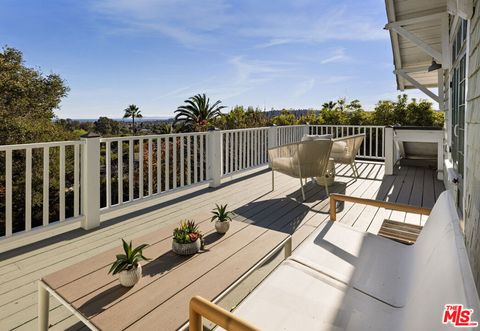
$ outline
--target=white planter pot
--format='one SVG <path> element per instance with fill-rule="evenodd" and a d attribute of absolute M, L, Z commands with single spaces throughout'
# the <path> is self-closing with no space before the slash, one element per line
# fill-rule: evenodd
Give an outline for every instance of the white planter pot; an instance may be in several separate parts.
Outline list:
<path fill-rule="evenodd" d="M 229 221 L 223 221 L 225 222 L 217 221 L 215 223 L 215 228 L 217 232 L 217 233 L 221 234 L 225 234 L 228 230 L 230 226 L 230 225 Z"/>
<path fill-rule="evenodd" d="M 127 287 L 131 287 L 133 286 L 141 279 L 142 275 L 142 268 L 140 264 L 138 264 L 137 268 L 134 268 L 130 270 L 124 270 L 119 273 L 119 280 L 122 286 Z"/>
<path fill-rule="evenodd" d="M 191 243 L 184 244 L 180 244 L 173 240 L 172 243 L 172 250 L 176 253 L 180 255 L 191 255 L 196 253 L 200 250 L 201 246 L 201 240 L 198 238 L 195 242 Z"/>

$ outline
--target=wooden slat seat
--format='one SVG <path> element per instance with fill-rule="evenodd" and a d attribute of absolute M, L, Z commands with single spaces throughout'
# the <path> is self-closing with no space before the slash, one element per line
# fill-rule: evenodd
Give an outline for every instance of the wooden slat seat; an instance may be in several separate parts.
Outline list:
<path fill-rule="evenodd" d="M 378 235 L 386 238 L 394 240 L 401 243 L 410 245 L 415 243 L 423 227 L 418 225 L 389 220 L 385 219 L 379 231 Z"/>

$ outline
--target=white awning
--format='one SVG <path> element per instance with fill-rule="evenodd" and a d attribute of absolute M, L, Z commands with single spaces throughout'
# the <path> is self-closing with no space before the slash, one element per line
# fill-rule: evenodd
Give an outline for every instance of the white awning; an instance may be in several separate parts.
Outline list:
<path fill-rule="evenodd" d="M 385 0 L 388 22 L 385 28 L 389 30 L 392 46 L 397 86 L 399 90 L 418 88 L 438 102 L 438 96 L 427 89 L 439 86 L 439 71 L 427 71 L 433 59 L 445 69 L 450 67 L 450 53 L 448 45 L 448 25 L 447 0 Z"/>

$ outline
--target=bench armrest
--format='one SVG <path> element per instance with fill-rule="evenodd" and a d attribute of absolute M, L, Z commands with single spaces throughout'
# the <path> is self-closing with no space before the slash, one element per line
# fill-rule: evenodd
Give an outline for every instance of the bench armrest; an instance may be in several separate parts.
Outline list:
<path fill-rule="evenodd" d="M 411 205 L 405 204 L 388 202 L 370 199 L 361 198 L 339 194 L 330 194 L 330 218 L 332 221 L 336 221 L 336 202 L 339 201 L 349 202 L 356 203 L 373 206 L 386 209 L 419 214 L 426 215 L 430 215 L 431 209 L 429 208 L 419 207 Z"/>
<path fill-rule="evenodd" d="M 260 331 L 260 329 L 241 319 L 230 312 L 211 302 L 199 296 L 195 296 L 190 300 L 189 309 L 189 331 L 203 331 L 202 316 L 221 327 L 230 331 Z"/>

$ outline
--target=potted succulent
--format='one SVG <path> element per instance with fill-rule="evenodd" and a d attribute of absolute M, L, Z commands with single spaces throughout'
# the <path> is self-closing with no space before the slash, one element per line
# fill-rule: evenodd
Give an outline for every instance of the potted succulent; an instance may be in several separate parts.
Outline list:
<path fill-rule="evenodd" d="M 142 269 L 139 263 L 141 261 L 145 261 L 150 260 L 143 256 L 143 249 L 149 245 L 143 244 L 135 248 L 132 248 L 132 242 L 128 243 L 122 239 L 123 244 L 124 254 L 120 254 L 116 255 L 116 261 L 112 265 L 109 272 L 113 275 L 119 274 L 119 280 L 122 286 L 127 287 L 131 287 L 137 283 L 140 279 L 142 275 Z"/>
<path fill-rule="evenodd" d="M 212 211 L 213 217 L 212 215 L 211 221 L 215 221 L 215 226 L 217 233 L 223 234 L 227 232 L 230 226 L 229 221 L 233 221 L 231 217 L 234 213 L 231 211 L 227 211 L 227 208 L 228 204 L 222 205 L 217 205 L 216 203 L 216 208 Z"/>
<path fill-rule="evenodd" d="M 198 229 L 198 225 L 193 221 L 185 220 L 181 222 L 180 226 L 174 229 L 173 234 L 172 250 L 176 253 L 180 255 L 189 255 L 197 253 L 201 249 L 202 245 L 202 235 Z"/>

